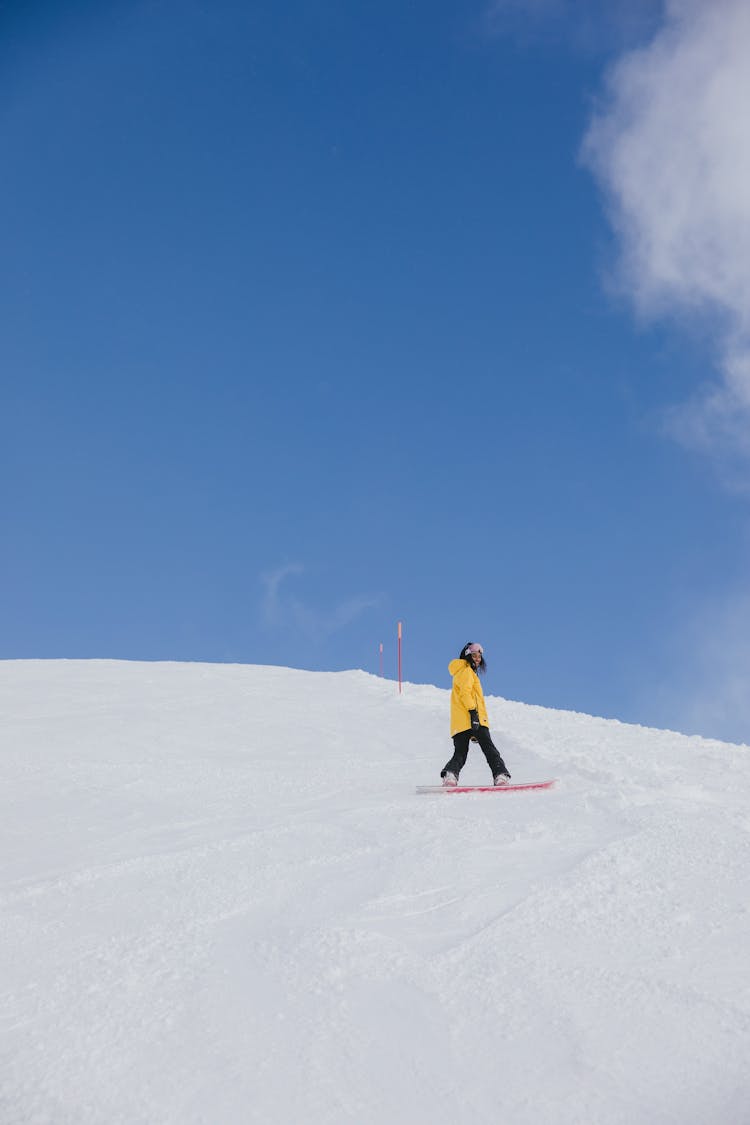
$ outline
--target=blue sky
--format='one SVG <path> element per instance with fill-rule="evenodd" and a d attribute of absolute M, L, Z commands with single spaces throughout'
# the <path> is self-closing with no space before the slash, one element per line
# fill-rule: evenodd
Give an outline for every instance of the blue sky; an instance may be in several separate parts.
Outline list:
<path fill-rule="evenodd" d="M 386 670 L 394 675 L 396 620 L 403 619 L 405 678 L 446 685 L 446 663 L 469 638 L 487 648 L 487 691 L 534 703 L 750 741 L 744 684 L 750 671 L 745 385 L 745 339 L 741 220 L 723 179 L 683 198 L 693 165 L 659 176 L 662 139 L 649 113 L 661 96 L 657 73 L 684 75 L 684 58 L 705 44 L 704 87 L 717 66 L 742 76 L 749 39 L 739 3 L 719 0 L 709 27 L 696 0 L 612 6 L 605 20 L 594 3 L 274 3 L 272 1 L 0 4 L 0 254 L 3 524 L 1 656 L 243 661 L 318 669 L 377 668 L 377 645 L 384 641 Z M 723 169 L 722 151 L 696 152 L 688 129 L 678 158 Z"/>

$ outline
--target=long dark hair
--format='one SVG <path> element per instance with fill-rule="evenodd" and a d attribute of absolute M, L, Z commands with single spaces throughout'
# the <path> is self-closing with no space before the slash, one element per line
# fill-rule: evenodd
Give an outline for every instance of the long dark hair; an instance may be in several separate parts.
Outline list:
<path fill-rule="evenodd" d="M 467 642 L 463 647 L 459 655 L 459 659 L 463 659 L 474 671 L 474 665 L 470 654 L 467 650 L 474 642 Z M 479 665 L 477 666 L 476 671 L 481 674 L 485 672 L 487 667 L 483 653 L 482 653 Z"/>

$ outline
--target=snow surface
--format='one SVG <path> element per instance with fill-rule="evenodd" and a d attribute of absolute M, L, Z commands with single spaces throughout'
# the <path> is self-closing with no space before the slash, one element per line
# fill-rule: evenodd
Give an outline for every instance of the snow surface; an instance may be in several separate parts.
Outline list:
<path fill-rule="evenodd" d="M 393 683 L 358 672 L 326 674 L 253 666 L 24 661 L 0 663 L 2 802 L 0 1122 L 4 1125 L 234 1125 L 287 1123 L 573 1125 L 748 1125 L 750 1114 L 750 756 L 746 748 L 489 698 L 490 725 L 515 780 L 560 777 L 554 791 L 460 796 L 416 795 L 414 785 L 434 782 L 449 753 L 447 690 L 409 684 L 400 698 Z M 483 784 L 490 774 L 475 747 L 461 780 Z"/>

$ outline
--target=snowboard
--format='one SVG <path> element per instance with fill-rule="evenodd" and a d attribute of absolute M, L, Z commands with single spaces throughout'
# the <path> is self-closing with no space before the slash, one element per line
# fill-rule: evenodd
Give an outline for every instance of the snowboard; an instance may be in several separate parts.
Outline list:
<path fill-rule="evenodd" d="M 514 783 L 498 786 L 491 785 L 485 786 L 465 786 L 460 784 L 456 786 L 428 785 L 416 786 L 417 793 L 443 793 L 447 794 L 466 793 L 498 793 L 530 790 L 551 789 L 555 784 L 557 779 L 550 780 Z"/>

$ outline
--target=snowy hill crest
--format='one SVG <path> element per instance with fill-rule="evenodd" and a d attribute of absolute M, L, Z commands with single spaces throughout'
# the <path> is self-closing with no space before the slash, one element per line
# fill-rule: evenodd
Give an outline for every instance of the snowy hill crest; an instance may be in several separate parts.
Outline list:
<path fill-rule="evenodd" d="M 359 672 L 323 674 L 264 667 L 25 660 L 0 664 L 3 729 L 2 865 L 3 1069 L 0 1078 L 0 1121 L 78 1125 L 305 1123 L 452 1123 L 460 1122 L 745 1125 L 750 1118 L 750 984 L 750 756 L 745 748 L 488 698 L 491 729 L 515 779 L 558 776 L 561 783 L 550 793 L 429 800 L 414 794 L 414 785 L 434 782 L 449 753 L 447 690 L 410 684 L 399 699 L 393 684 Z M 486 782 L 487 766 L 474 750 L 461 780 Z"/>

